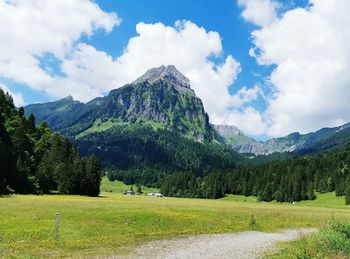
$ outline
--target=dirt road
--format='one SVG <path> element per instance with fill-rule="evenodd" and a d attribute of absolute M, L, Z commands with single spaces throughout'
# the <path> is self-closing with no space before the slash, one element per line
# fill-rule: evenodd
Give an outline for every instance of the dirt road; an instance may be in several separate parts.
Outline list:
<path fill-rule="evenodd" d="M 250 231 L 252 232 L 244 232 L 228 234 L 218 234 L 204 235 L 182 238 L 177 238 L 155 241 L 137 247 L 127 258 L 202 258 L 244 258 L 260 258 L 267 251 L 273 248 L 276 243 L 280 241 L 285 241 L 297 239 L 303 235 L 316 231 L 315 229 L 289 229 L 276 233 L 269 233 Z"/>

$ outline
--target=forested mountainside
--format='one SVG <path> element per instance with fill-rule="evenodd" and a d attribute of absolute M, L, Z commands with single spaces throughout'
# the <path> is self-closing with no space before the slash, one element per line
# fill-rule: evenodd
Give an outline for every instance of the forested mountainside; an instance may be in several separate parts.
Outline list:
<path fill-rule="evenodd" d="M 178 133 L 165 130 L 159 130 L 155 131 L 149 127 L 139 127 L 135 128 L 125 127 L 113 127 L 113 129 L 99 133 L 95 133 L 82 138 L 77 142 L 79 150 L 84 154 L 88 154 L 93 153 L 104 162 L 105 167 L 109 168 L 108 175 L 111 180 L 117 179 L 129 184 L 140 182 L 145 185 L 155 186 L 159 187 L 164 176 L 175 172 L 184 171 L 191 172 L 198 176 L 206 175 L 215 169 L 220 170 L 225 170 L 235 167 L 237 161 L 241 160 L 239 155 L 226 146 L 215 143 L 201 143 L 185 138 Z"/>
<path fill-rule="evenodd" d="M 335 191 L 337 196 L 346 195 L 346 201 L 350 203 L 350 145 L 346 145 L 330 152 L 321 154 L 302 157 L 297 157 L 273 161 L 254 166 L 245 166 L 234 169 L 227 172 L 214 172 L 204 177 L 199 178 L 190 173 L 180 173 L 169 176 L 164 180 L 161 189 L 165 195 L 181 197 L 194 197 L 217 198 L 222 197 L 226 194 L 240 194 L 248 196 L 252 195 L 257 196 L 258 200 L 265 201 L 275 200 L 280 202 L 291 201 L 297 201 L 317 198 L 315 192 L 330 192 Z"/>
<path fill-rule="evenodd" d="M 198 141 L 212 141 L 215 133 L 209 123 L 208 115 L 205 112 L 202 102 L 194 93 L 187 78 L 182 75 L 174 66 L 160 67 L 151 69 L 138 79 L 132 83 L 111 91 L 108 95 L 102 98 L 97 98 L 85 104 L 75 101 L 70 97 L 54 102 L 41 104 L 33 104 L 26 107 L 27 114 L 34 113 L 37 118 L 37 123 L 45 119 L 50 127 L 63 133 L 68 136 L 76 138 L 92 133 L 106 130 L 116 125 L 134 124 L 137 125 L 148 125 L 156 129 L 161 129 L 172 130 L 178 132 L 182 135 Z"/>
<path fill-rule="evenodd" d="M 1 167 L 0 174 L 0 195 L 14 192 L 19 193 L 48 193 L 54 191 L 67 194 L 77 194 L 95 196 L 99 195 L 99 188 L 101 177 L 100 165 L 98 161 L 95 157 L 91 157 L 81 158 L 78 153 L 74 145 L 66 138 L 52 131 L 44 121 L 35 126 L 35 118 L 32 113 L 26 118 L 24 108 L 15 108 L 12 97 L 7 93 L 0 89 L 0 163 Z"/>

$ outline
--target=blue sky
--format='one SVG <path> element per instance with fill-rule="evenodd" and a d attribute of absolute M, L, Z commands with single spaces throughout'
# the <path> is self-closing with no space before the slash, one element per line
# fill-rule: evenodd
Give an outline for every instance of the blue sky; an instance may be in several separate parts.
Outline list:
<path fill-rule="evenodd" d="M 0 83 L 15 96 L 18 104 L 26 104 L 56 100 L 70 94 L 76 99 L 84 101 L 106 94 L 112 89 L 131 81 L 151 67 L 160 63 L 174 61 L 181 72 L 190 77 L 197 95 L 201 97 L 213 123 L 235 124 L 249 135 L 262 139 L 286 134 L 293 131 L 308 132 L 324 126 L 335 126 L 347 122 L 350 118 L 344 113 L 338 113 L 345 108 L 343 102 L 337 107 L 325 102 L 333 111 L 329 114 L 321 109 L 305 106 L 314 100 L 311 94 L 320 93 L 320 99 L 330 96 L 314 77 L 315 71 L 304 73 L 305 69 L 284 71 L 286 67 L 303 66 L 311 67 L 326 59 L 333 60 L 337 53 L 322 53 L 330 47 L 308 39 L 314 33 L 316 38 L 323 41 L 333 34 L 346 33 L 340 26 L 333 30 L 332 17 L 342 11 L 334 10 L 322 0 L 209 0 L 205 1 L 189 0 L 166 1 L 152 0 L 143 1 L 139 0 L 118 1 L 102 0 L 78 0 L 72 4 L 67 1 L 54 1 L 48 4 L 31 5 L 23 0 L 11 5 L 5 1 L 0 1 L 4 9 L 14 16 L 17 11 L 25 11 L 29 16 L 14 24 L 10 16 L 2 15 L 2 24 L 15 27 L 15 32 L 23 32 L 24 36 L 6 31 L 3 46 L 11 46 L 11 41 L 25 43 L 3 51 L 9 53 L 23 52 L 23 61 L 13 57 L 13 67 L 5 64 L 9 54 L 0 52 Z M 181 40 L 187 42 L 182 55 L 188 54 L 188 60 L 179 60 L 176 56 L 162 59 L 161 55 L 169 55 L 169 49 L 182 49 Z M 313 58 L 312 51 L 305 52 L 305 45 L 321 53 L 319 60 Z M 171 40 L 178 43 L 173 46 L 161 36 L 167 32 Z M 147 55 L 153 45 L 160 49 Z M 345 0 L 336 0 L 340 6 L 347 5 Z M 317 23 L 325 28 L 315 29 L 311 26 Z M 303 107 L 303 112 L 299 112 L 298 97 Z M 334 92 L 339 92 L 345 86 L 339 85 Z M 341 76 L 343 71 L 339 69 L 333 73 Z M 14 72 L 6 67 L 20 68 Z M 347 51 L 340 41 L 339 48 Z M 331 80 L 330 76 L 322 79 L 327 82 Z M 190 45 L 195 50 L 192 57 Z M 303 27 L 311 31 L 303 33 Z M 300 33 L 292 28 L 300 28 Z M 193 32 L 193 38 L 187 32 Z M 153 57 L 159 61 L 153 63 Z M 198 38 L 198 51 L 196 44 Z"/>

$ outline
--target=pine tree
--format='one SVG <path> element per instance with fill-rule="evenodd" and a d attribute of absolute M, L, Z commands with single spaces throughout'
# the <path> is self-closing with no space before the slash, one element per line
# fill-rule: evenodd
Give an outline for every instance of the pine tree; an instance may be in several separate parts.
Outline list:
<path fill-rule="evenodd" d="M 29 114 L 31 115 L 26 119 L 25 123 L 25 127 L 29 133 L 31 133 L 35 132 L 35 118 L 33 114 Z"/>
<path fill-rule="evenodd" d="M 312 183 L 309 183 L 307 189 L 307 193 L 306 195 L 308 200 L 315 200 L 316 198 L 316 196 L 313 185 Z"/>
<path fill-rule="evenodd" d="M 141 194 L 142 193 L 142 189 L 141 184 L 138 184 L 137 187 L 137 193 Z"/>
<path fill-rule="evenodd" d="M 100 192 L 101 173 L 101 169 L 100 164 L 96 157 L 94 156 L 89 156 L 91 157 L 83 158 L 85 168 L 84 173 L 81 177 L 82 177 L 80 185 L 81 194 L 83 195 L 94 196 L 98 196 Z"/>
<path fill-rule="evenodd" d="M 345 191 L 345 201 L 346 205 L 350 205 L 350 179 L 348 179 Z"/>

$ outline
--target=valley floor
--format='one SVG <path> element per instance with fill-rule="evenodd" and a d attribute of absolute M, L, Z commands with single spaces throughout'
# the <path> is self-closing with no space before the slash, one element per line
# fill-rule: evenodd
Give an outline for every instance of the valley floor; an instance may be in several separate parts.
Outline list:
<path fill-rule="evenodd" d="M 151 241 L 166 239 L 176 237 L 185 237 L 204 234 L 215 234 L 254 231 L 273 232 L 288 228 L 318 228 L 326 225 L 329 220 L 335 218 L 345 218 L 350 219 L 350 208 L 344 205 L 332 194 L 319 195 L 319 199 L 328 199 L 329 207 L 317 200 L 296 205 L 273 203 L 257 203 L 252 197 L 232 196 L 217 200 L 166 198 L 156 198 L 143 195 L 133 196 L 121 195 L 118 188 L 118 193 L 112 192 L 103 192 L 100 197 L 94 198 L 78 196 L 58 195 L 16 195 L 0 198 L 0 258 L 71 258 L 120 255 L 128 255 L 134 248 Z M 55 215 L 57 211 L 60 216 L 59 240 L 55 241 Z M 252 225 L 252 214 L 256 222 Z"/>

